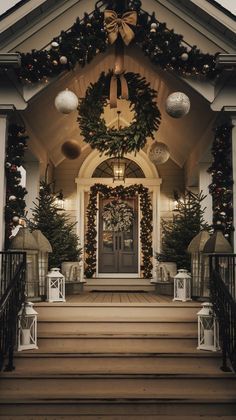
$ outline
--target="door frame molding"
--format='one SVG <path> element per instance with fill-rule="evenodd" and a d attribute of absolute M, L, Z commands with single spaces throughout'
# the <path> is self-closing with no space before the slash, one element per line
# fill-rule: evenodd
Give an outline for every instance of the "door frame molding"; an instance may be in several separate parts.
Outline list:
<path fill-rule="evenodd" d="M 82 164 L 78 176 L 75 180 L 77 187 L 76 209 L 77 233 L 80 239 L 80 246 L 84 249 L 85 239 L 86 196 L 89 192 L 91 186 L 97 183 L 103 184 L 113 188 L 119 185 L 128 186 L 136 184 L 142 184 L 143 186 L 148 188 L 151 196 L 153 215 L 153 235 L 152 240 L 153 252 L 160 252 L 160 188 L 162 181 L 155 166 L 150 161 L 147 155 L 141 150 L 136 156 L 133 154 L 127 154 L 125 157 L 136 162 L 143 170 L 145 178 L 126 178 L 124 182 L 119 181 L 115 181 L 111 178 L 92 178 L 92 175 L 97 166 L 109 157 L 105 156 L 99 156 L 99 151 L 93 150 Z M 114 273 L 107 275 L 98 272 L 98 249 L 97 252 L 96 277 L 105 278 L 110 277 L 115 278 L 136 278 L 140 276 L 140 267 L 141 251 L 140 240 L 138 240 L 138 263 L 139 271 L 135 277 L 133 273 L 123 273 L 118 277 L 118 274 Z M 140 205 L 138 202 L 138 212 L 139 222 L 140 222 Z M 96 222 L 97 230 L 97 242 L 98 240 L 98 213 Z M 140 223 L 138 224 L 138 237 L 140 237 Z"/>

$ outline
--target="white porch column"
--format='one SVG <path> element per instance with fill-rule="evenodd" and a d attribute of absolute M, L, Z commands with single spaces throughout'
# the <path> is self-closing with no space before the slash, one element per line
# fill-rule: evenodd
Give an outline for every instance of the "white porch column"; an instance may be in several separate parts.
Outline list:
<path fill-rule="evenodd" d="M 5 165 L 6 147 L 7 143 L 8 121 L 8 113 L 12 111 L 15 108 L 11 105 L 0 105 L 0 169 L 1 167 L 0 176 L 0 201 L 1 205 L 0 208 L 0 248 L 1 252 L 4 248 L 5 228 L 4 212 L 5 214 L 5 194 L 6 190 L 5 189 L 6 185 L 5 172 Z"/>
<path fill-rule="evenodd" d="M 213 216 L 212 201 L 212 197 L 210 193 L 209 194 L 209 189 L 208 187 L 210 184 L 212 180 L 211 178 L 211 174 L 207 172 L 208 169 L 210 165 L 210 163 L 203 162 L 205 163 L 199 163 L 199 189 L 206 197 L 201 203 L 201 208 L 205 210 L 204 215 L 204 219 L 210 226 L 212 223 Z"/>
<path fill-rule="evenodd" d="M 84 248 L 85 242 L 84 233 L 85 235 L 84 218 L 85 214 L 84 213 L 84 195 L 85 191 L 83 186 L 82 186 L 77 183 L 77 235 L 79 236 L 81 248 L 83 249 L 83 258 L 82 273 L 81 277 L 83 280 L 84 276 Z"/>

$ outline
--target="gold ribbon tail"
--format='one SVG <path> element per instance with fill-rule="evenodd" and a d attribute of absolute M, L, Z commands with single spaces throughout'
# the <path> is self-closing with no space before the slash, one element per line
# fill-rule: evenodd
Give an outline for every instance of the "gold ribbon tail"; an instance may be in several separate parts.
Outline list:
<path fill-rule="evenodd" d="M 120 76 L 121 90 L 121 98 L 124 99 L 128 100 L 129 98 L 128 86 L 127 81 L 124 75 L 125 74 L 121 74 Z"/>
<path fill-rule="evenodd" d="M 110 103 L 110 108 L 117 108 L 117 77 L 114 75 L 112 75 L 110 83 L 110 99 L 109 97 Z"/>

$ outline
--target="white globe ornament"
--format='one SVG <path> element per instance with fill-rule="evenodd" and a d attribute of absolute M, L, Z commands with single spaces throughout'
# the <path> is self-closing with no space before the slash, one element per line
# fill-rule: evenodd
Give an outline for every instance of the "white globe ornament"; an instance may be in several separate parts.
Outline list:
<path fill-rule="evenodd" d="M 170 156 L 170 152 L 168 146 L 165 144 L 164 143 L 155 141 L 152 145 L 149 151 L 149 159 L 155 164 L 162 164 L 166 162 L 169 158 Z"/>
<path fill-rule="evenodd" d="M 15 201 L 16 200 L 16 196 L 12 195 L 10 196 L 9 197 L 9 201 Z"/>
<path fill-rule="evenodd" d="M 60 63 L 63 65 L 67 64 L 68 60 L 66 56 L 61 56 L 59 59 Z"/>
<path fill-rule="evenodd" d="M 181 54 L 181 57 L 182 61 L 187 61 L 189 57 L 188 55 L 189 54 L 185 52 Z"/>
<path fill-rule="evenodd" d="M 181 92 L 175 92 L 171 94 L 170 94 L 166 100 L 166 111 L 168 115 L 174 118 L 180 118 L 185 116 L 189 113 L 190 107 L 190 101 L 188 97 L 188 96 Z"/>
<path fill-rule="evenodd" d="M 62 91 L 56 96 L 55 101 L 55 106 L 58 111 L 64 114 L 68 114 L 76 110 L 78 106 L 79 100 L 78 102 L 78 97 L 71 91 L 67 89 L 63 91 Z"/>
<path fill-rule="evenodd" d="M 12 219 L 14 223 L 18 223 L 19 221 L 19 217 L 18 216 L 14 216 Z"/>
<path fill-rule="evenodd" d="M 51 43 L 51 47 L 54 48 L 58 48 L 59 47 L 59 43 L 55 41 L 52 41 Z"/>

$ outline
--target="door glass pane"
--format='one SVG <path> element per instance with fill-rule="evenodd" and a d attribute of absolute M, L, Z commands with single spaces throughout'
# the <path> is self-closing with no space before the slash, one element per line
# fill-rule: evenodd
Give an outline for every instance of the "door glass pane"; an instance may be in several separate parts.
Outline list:
<path fill-rule="evenodd" d="M 113 244 L 113 232 L 109 231 L 103 231 L 103 250 L 105 251 L 109 251 L 113 252 L 114 249 Z"/>
<path fill-rule="evenodd" d="M 124 251 L 133 251 L 133 229 L 129 230 L 131 231 L 127 231 L 123 233 L 123 237 Z"/>

